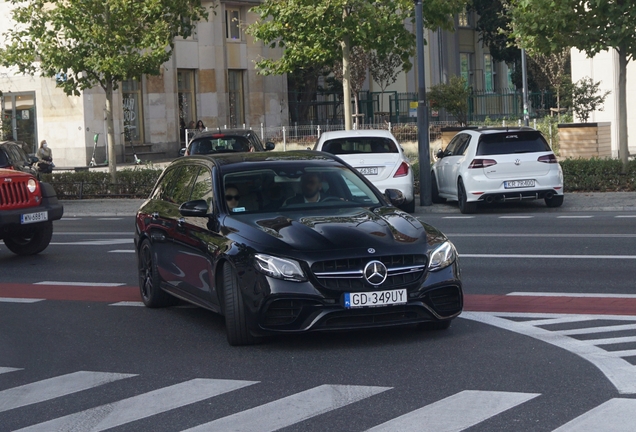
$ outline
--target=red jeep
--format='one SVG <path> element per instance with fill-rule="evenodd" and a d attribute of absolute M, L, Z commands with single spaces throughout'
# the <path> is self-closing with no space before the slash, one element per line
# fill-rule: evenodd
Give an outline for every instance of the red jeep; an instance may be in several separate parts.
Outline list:
<path fill-rule="evenodd" d="M 54 188 L 49 184 L 40 182 L 30 174 L 8 169 L 0 169 L 0 238 L 11 251 L 20 255 L 29 255 L 36 254 L 44 250 L 50 243 L 53 231 L 52 221 L 60 219 L 63 214 L 63 206 L 59 203 Z"/>

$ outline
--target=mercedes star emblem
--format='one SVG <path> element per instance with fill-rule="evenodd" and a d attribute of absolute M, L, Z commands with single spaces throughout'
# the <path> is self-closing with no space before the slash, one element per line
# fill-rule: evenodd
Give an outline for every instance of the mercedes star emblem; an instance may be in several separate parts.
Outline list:
<path fill-rule="evenodd" d="M 368 262 L 364 269 L 364 276 L 367 281 L 372 285 L 377 286 L 382 284 L 386 280 L 387 276 L 387 269 L 385 265 L 379 261 L 376 260 Z"/>

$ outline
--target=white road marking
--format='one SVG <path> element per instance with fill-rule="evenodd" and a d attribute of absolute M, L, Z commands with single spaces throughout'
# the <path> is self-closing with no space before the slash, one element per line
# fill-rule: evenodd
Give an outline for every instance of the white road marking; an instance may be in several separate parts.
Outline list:
<path fill-rule="evenodd" d="M 624 350 L 622 351 L 610 351 L 606 354 L 614 357 L 629 357 L 636 356 L 636 350 Z"/>
<path fill-rule="evenodd" d="M 568 336 L 601 333 L 618 331 L 631 330 L 636 329 L 636 324 L 622 324 L 624 325 L 601 326 L 597 327 L 585 328 L 573 329 L 567 330 L 555 331 L 555 333 Z"/>
<path fill-rule="evenodd" d="M 538 233 L 534 234 L 522 233 L 444 233 L 449 237 L 498 237 L 521 238 L 596 238 L 636 238 L 636 234 L 573 234 L 551 233 Z"/>
<path fill-rule="evenodd" d="M 474 218 L 474 216 L 444 216 L 443 219 L 470 219 Z"/>
<path fill-rule="evenodd" d="M 50 245 L 66 245 L 99 246 L 127 244 L 134 243 L 134 239 L 130 238 L 131 239 L 123 239 L 101 240 L 94 240 L 71 242 L 51 242 Z"/>
<path fill-rule="evenodd" d="M 553 431 L 554 432 L 578 432 L 601 431 L 624 432 L 632 432 L 636 429 L 634 413 L 636 412 L 636 399 L 632 399 L 614 398 L 587 412 Z"/>
<path fill-rule="evenodd" d="M 113 250 L 107 252 L 109 253 L 133 253 L 137 252 L 133 249 L 134 250 Z"/>
<path fill-rule="evenodd" d="M 90 432 L 101 431 L 119 426 L 170 410 L 191 404 L 258 383 L 251 381 L 204 379 L 194 379 L 105 405 L 62 417 L 18 430 L 24 432 L 33 432 L 37 431 L 46 432 L 62 430 L 80 430 L 84 432 Z"/>
<path fill-rule="evenodd" d="M 628 336 L 624 337 L 605 338 L 585 340 L 585 342 L 598 346 L 599 345 L 607 345 L 625 343 L 632 342 L 636 342 L 636 336 Z"/>
<path fill-rule="evenodd" d="M 24 370 L 21 368 L 16 368 L 4 367 L 0 367 L 0 374 L 7 373 L 20 370 Z"/>
<path fill-rule="evenodd" d="M 539 396 L 539 394 L 529 393 L 498 392 L 492 391 L 475 391 L 467 390 L 428 405 L 370 429 L 368 432 L 443 432 L 462 431 L 505 411 Z"/>
<path fill-rule="evenodd" d="M 618 215 L 616 216 L 614 217 L 616 218 L 636 218 L 636 215 Z"/>
<path fill-rule="evenodd" d="M 0 302 L 7 303 L 34 303 L 39 302 L 44 300 L 45 299 L 24 298 L 8 298 L 0 297 Z"/>
<path fill-rule="evenodd" d="M 106 232 L 73 232 L 57 231 L 52 234 L 55 236 L 100 236 L 116 235 L 119 236 L 133 236 L 135 232 L 129 231 L 131 232 L 116 232 L 112 231 Z"/>
<path fill-rule="evenodd" d="M 81 220 L 82 218 L 65 217 L 64 217 L 59 220 L 64 221 L 72 221 Z"/>
<path fill-rule="evenodd" d="M 101 372 L 80 371 L 72 373 L 0 391 L 0 412 L 2 412 L 21 407 L 49 400 L 74 393 L 103 385 L 108 383 L 127 378 L 137 376 L 130 374 L 109 373 Z"/>
<path fill-rule="evenodd" d="M 587 219 L 595 217 L 590 215 L 582 216 L 566 215 L 568 216 L 557 216 L 557 218 L 566 219 Z"/>
<path fill-rule="evenodd" d="M 528 219 L 536 217 L 534 216 L 530 216 L 520 215 L 518 216 L 499 216 L 500 219 Z"/>
<path fill-rule="evenodd" d="M 460 258 L 493 258 L 538 259 L 621 259 L 632 260 L 636 259 L 636 255 L 542 255 L 520 254 L 467 254 L 461 253 Z"/>
<path fill-rule="evenodd" d="M 105 221 L 114 221 L 121 220 L 124 218 L 120 217 L 105 217 L 101 218 L 98 218 L 98 220 Z"/>
<path fill-rule="evenodd" d="M 186 432 L 265 432 L 278 430 L 319 415 L 345 406 L 380 393 L 390 389 L 390 387 L 382 387 L 335 385 L 322 385 L 251 409 L 249 409 L 190 429 Z"/>
<path fill-rule="evenodd" d="M 627 340 L 636 341 L 636 337 L 622 338 L 614 338 L 611 342 L 607 339 L 601 340 L 579 340 L 541 328 L 530 322 L 508 320 L 501 317 L 519 317 L 536 316 L 542 318 L 556 318 L 556 315 L 546 316 L 549 314 L 516 314 L 510 313 L 506 314 L 482 312 L 463 312 L 461 318 L 469 319 L 498 327 L 517 333 L 526 335 L 569 351 L 588 361 L 598 368 L 616 388 L 620 394 L 636 394 L 636 367 L 622 358 L 609 355 L 607 351 L 597 346 L 597 344 L 626 342 Z M 597 320 L 608 319 L 627 320 L 636 321 L 636 316 L 623 316 L 619 317 L 598 315 L 577 315 L 573 317 L 581 317 L 581 321 L 593 319 Z"/>
<path fill-rule="evenodd" d="M 140 306 L 144 306 L 144 303 L 142 302 L 128 301 L 120 301 L 122 302 L 112 303 L 114 304 L 109 304 L 109 306 L 133 306 L 137 307 Z"/>
<path fill-rule="evenodd" d="M 614 294 L 592 293 L 568 293 L 546 292 L 512 292 L 505 295 L 512 296 L 534 296 L 557 297 L 574 297 L 607 298 L 636 298 L 636 294 Z"/>
<path fill-rule="evenodd" d="M 562 316 L 554 318 L 541 318 L 534 320 L 523 321 L 526 324 L 536 326 L 542 326 L 553 325 L 557 324 L 578 322 L 593 321 L 597 318 L 588 317 L 577 315 L 573 315 L 571 316 Z"/>
<path fill-rule="evenodd" d="M 107 283 L 85 282 L 77 282 L 55 281 L 42 281 L 33 284 L 36 285 L 44 285 L 67 286 L 80 286 L 103 287 L 113 287 L 126 285 L 123 283 Z"/>

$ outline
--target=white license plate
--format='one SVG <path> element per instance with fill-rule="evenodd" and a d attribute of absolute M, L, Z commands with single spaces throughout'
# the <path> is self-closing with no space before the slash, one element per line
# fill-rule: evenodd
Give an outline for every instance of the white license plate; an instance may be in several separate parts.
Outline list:
<path fill-rule="evenodd" d="M 34 223 L 48 220 L 48 213 L 49 212 L 45 211 L 44 212 L 40 212 L 27 214 L 22 214 L 21 217 L 21 223 L 24 224 Z"/>
<path fill-rule="evenodd" d="M 532 180 L 522 180 L 508 181 L 504 181 L 504 188 L 517 188 L 530 187 L 534 187 L 535 185 L 535 180 L 530 179 Z"/>
<path fill-rule="evenodd" d="M 381 306 L 406 304 L 407 300 L 407 293 L 406 289 L 399 289 L 397 290 L 377 291 L 371 292 L 349 293 L 344 293 L 344 304 L 345 308 L 355 308 Z"/>
<path fill-rule="evenodd" d="M 360 173 L 364 175 L 377 175 L 378 173 L 378 168 L 376 167 L 359 167 L 361 168 L 357 168 Z"/>

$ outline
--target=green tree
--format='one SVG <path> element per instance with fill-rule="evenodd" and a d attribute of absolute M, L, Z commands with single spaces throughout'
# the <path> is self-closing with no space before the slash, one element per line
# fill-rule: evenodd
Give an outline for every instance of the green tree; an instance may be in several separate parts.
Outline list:
<path fill-rule="evenodd" d="M 430 102 L 430 106 L 435 109 L 439 108 L 443 108 L 449 113 L 453 115 L 462 126 L 467 124 L 468 108 L 468 98 L 470 95 L 470 90 L 465 79 L 460 76 L 452 76 L 448 83 L 444 83 L 433 86 L 427 94 L 427 98 Z"/>
<path fill-rule="evenodd" d="M 198 20 L 207 19 L 208 13 L 200 0 L 8 0 L 13 4 L 12 19 L 18 24 L 4 32 L 7 43 L 6 47 L 0 50 L 0 63 L 7 67 L 16 67 L 21 73 L 52 77 L 63 73 L 67 80 L 58 80 L 56 85 L 69 95 L 79 95 L 81 91 L 98 86 L 102 87 L 106 94 L 107 137 L 111 180 L 116 183 L 116 167 L 114 135 L 114 123 L 112 114 L 113 92 L 123 80 L 139 77 L 144 74 L 157 75 L 160 71 L 160 66 L 171 57 L 175 36 L 189 37 L 192 33 Z"/>
<path fill-rule="evenodd" d="M 627 169 L 629 153 L 627 135 L 627 114 L 626 91 L 627 63 L 636 56 L 636 40 L 633 29 L 636 28 L 636 2 L 628 0 L 510 0 L 513 34 L 519 44 L 527 49 L 546 54 L 554 53 L 568 46 L 574 47 L 584 52 L 591 57 L 605 50 L 613 49 L 617 52 L 619 66 L 618 105 L 618 131 L 619 153 L 625 173 Z"/>
<path fill-rule="evenodd" d="M 350 54 L 353 47 L 358 47 L 367 52 L 374 52 L 383 57 L 392 52 L 400 56 L 406 71 L 411 68 L 410 57 L 414 54 L 415 40 L 414 34 L 405 26 L 405 22 L 412 19 L 414 8 L 413 0 L 267 0 L 251 10 L 263 18 L 249 26 L 247 32 L 270 46 L 285 48 L 282 57 L 277 59 L 263 59 L 256 64 L 264 74 L 278 74 L 289 73 L 306 64 L 316 64 L 335 65 L 338 59 L 342 64 L 345 128 L 350 130 L 352 125 L 351 106 L 351 73 L 349 65 Z M 452 28 L 451 17 L 465 6 L 465 0 L 427 0 L 424 4 L 425 28 Z"/>
<path fill-rule="evenodd" d="M 572 93 L 572 97 L 573 109 L 578 117 L 583 123 L 587 123 L 588 120 L 591 113 L 597 110 L 602 111 L 604 102 L 610 91 L 599 94 L 599 89 L 601 82 L 594 82 L 591 77 L 584 77 L 573 86 Z"/>
<path fill-rule="evenodd" d="M 370 56 L 370 63 L 369 70 L 374 81 L 377 82 L 381 89 L 380 112 L 383 108 L 383 99 L 386 88 L 397 80 L 398 75 L 401 71 L 403 65 L 401 60 L 395 53 L 391 53 L 381 58 L 377 53 L 373 52 Z"/>

